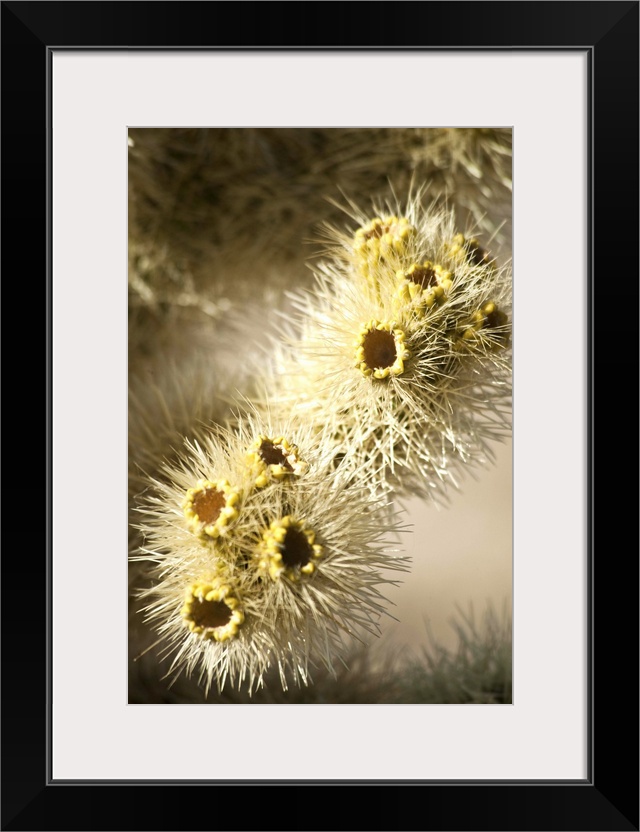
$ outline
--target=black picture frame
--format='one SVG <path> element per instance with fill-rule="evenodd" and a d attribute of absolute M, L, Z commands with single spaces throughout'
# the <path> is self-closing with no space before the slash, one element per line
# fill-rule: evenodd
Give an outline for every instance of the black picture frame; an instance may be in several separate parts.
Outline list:
<path fill-rule="evenodd" d="M 2 565 L 3 628 L 2 633 L 2 830 L 321 829 L 530 830 L 638 830 L 638 569 L 636 524 L 630 529 L 626 518 L 637 517 L 636 493 L 625 484 L 639 416 L 627 391 L 637 378 L 638 242 L 638 2 L 434 2 L 393 4 L 394 14 L 363 14 L 363 9 L 383 9 L 391 4 L 340 3 L 330 12 L 330 3 L 108 2 L 2 2 L 2 63 L 3 285 L 6 307 L 25 316 L 10 333 L 5 431 L 12 462 L 9 487 L 22 490 L 35 474 L 46 468 L 46 521 L 40 536 L 5 512 L 5 544 Z M 154 781 L 57 782 L 50 779 L 51 642 L 50 638 L 51 522 L 51 310 L 50 63 L 53 49 L 97 49 L 230 48 L 439 49 L 584 50 L 590 61 L 589 216 L 591 233 L 589 271 L 589 459 L 589 693 L 588 777 L 583 781 L 391 781 L 272 781 L 222 784 Z M 18 331 L 44 338 L 45 378 L 36 373 L 25 386 L 25 352 Z M 33 441 L 32 415 L 46 410 L 46 447 Z"/>

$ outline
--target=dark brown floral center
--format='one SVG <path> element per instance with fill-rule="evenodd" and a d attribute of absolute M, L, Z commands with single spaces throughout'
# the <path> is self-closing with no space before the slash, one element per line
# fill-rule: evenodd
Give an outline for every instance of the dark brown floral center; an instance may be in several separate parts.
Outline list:
<path fill-rule="evenodd" d="M 223 493 L 214 488 L 206 488 L 195 495 L 193 499 L 193 510 L 200 521 L 208 525 L 214 523 L 218 518 L 222 509 L 225 505 L 226 499 Z"/>
<path fill-rule="evenodd" d="M 213 629 L 227 625 L 231 619 L 232 611 L 223 601 L 211 601 L 194 599 L 190 614 L 190 618 L 198 627 L 202 627 L 208 629 Z"/>
<path fill-rule="evenodd" d="M 280 465 L 290 472 L 293 472 L 293 468 L 289 462 L 282 448 L 276 445 L 269 440 L 265 439 L 261 443 L 259 450 L 259 454 L 262 460 L 268 465 Z"/>
<path fill-rule="evenodd" d="M 365 231 L 363 235 L 365 239 L 381 238 L 385 234 L 390 232 L 393 227 L 387 224 L 378 223 L 374 223 L 372 227 Z"/>
<path fill-rule="evenodd" d="M 392 333 L 386 330 L 371 329 L 367 332 L 363 339 L 364 361 L 371 370 L 392 367 L 396 361 L 397 357 L 397 351 L 395 339 Z"/>
<path fill-rule="evenodd" d="M 438 285 L 438 281 L 436 271 L 431 267 L 418 267 L 408 275 L 409 279 L 414 283 L 420 285 L 425 289 Z"/>
<path fill-rule="evenodd" d="M 303 567 L 309 563 L 313 554 L 313 550 L 305 534 L 296 528 L 288 527 L 281 549 L 282 561 L 286 568 Z"/>

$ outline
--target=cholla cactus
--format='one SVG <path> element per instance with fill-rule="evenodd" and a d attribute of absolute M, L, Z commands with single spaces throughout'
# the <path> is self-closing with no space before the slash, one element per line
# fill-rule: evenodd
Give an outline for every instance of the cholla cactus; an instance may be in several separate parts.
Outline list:
<path fill-rule="evenodd" d="M 375 218 L 355 210 L 356 233 L 330 229 L 332 237 L 327 259 L 315 266 L 315 288 L 294 295 L 294 304 L 299 313 L 299 328 L 279 350 L 276 371 L 268 389 L 276 391 L 277 406 L 317 425 L 331 423 L 334 435 L 346 452 L 346 466 L 368 472 L 368 482 L 374 491 L 392 489 L 397 494 L 428 494 L 437 498 L 447 482 L 455 484 L 462 467 L 483 463 L 490 454 L 490 443 L 504 437 L 509 431 L 511 407 L 510 322 L 511 275 L 508 265 L 501 266 L 472 238 L 458 232 L 452 212 L 423 203 L 420 192 L 401 210 L 396 206 L 377 207 Z"/>
<path fill-rule="evenodd" d="M 205 687 L 247 684 L 249 691 L 260 686 L 267 670 L 277 666 L 283 687 L 292 681 L 306 683 L 313 663 L 319 661 L 330 670 L 353 636 L 378 632 L 378 621 L 385 611 L 384 585 L 389 583 L 388 570 L 406 570 L 406 560 L 397 554 L 389 540 L 389 518 L 385 505 L 372 502 L 365 488 L 351 486 L 334 468 L 335 451 L 329 437 L 294 422 L 277 424 L 260 422 L 254 413 L 242 417 L 235 429 L 219 427 L 186 444 L 178 462 L 167 465 L 139 509 L 144 546 L 139 559 L 156 563 L 155 582 L 143 595 L 147 620 L 156 625 L 168 654 L 173 654 L 172 671 L 199 671 Z"/>

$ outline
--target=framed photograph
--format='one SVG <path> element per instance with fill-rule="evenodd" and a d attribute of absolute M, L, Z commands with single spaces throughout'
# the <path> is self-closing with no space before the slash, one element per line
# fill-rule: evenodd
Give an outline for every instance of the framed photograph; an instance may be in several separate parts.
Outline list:
<path fill-rule="evenodd" d="M 339 28 L 328 4 L 6 2 L 2 5 L 5 284 L 20 286 L 15 309 L 25 309 L 30 275 L 46 275 L 46 527 L 42 558 L 21 563 L 5 548 L 3 829 L 396 828 L 443 829 L 638 829 L 637 704 L 637 558 L 615 556 L 628 549 L 621 449 L 611 453 L 611 383 L 632 349 L 608 274 L 638 274 L 628 228 L 638 228 L 638 3 L 341 4 Z M 381 596 L 345 541 L 347 533 L 380 569 L 386 616 L 380 643 L 408 647 L 424 615 L 435 640 L 409 690 L 403 657 L 386 655 L 384 672 L 345 643 L 345 635 L 377 620 Z M 408 415 L 369 426 L 375 404 L 362 391 L 391 388 L 412 415 L 431 405 L 411 398 L 411 380 L 425 353 L 443 369 L 420 387 L 439 394 L 439 413 L 471 403 L 467 420 L 430 418 L 436 434 L 412 433 Z M 381 572 L 403 565 L 370 529 L 395 522 L 358 502 L 358 493 L 387 493 L 396 470 L 393 489 L 412 504 L 413 563 L 400 589 Z M 227 419 L 202 407 L 214 389 L 217 409 L 260 365 L 260 350 L 276 353 L 284 374 L 263 377 L 269 414 L 277 406 L 287 420 L 266 420 L 254 399 L 235 432 L 204 434 L 193 426 Z M 343 444 L 315 457 L 317 386 L 307 381 L 328 376 L 337 419 L 326 429 Z M 449 498 L 446 478 L 462 479 L 467 501 L 422 515 L 425 492 Z M 289 309 L 315 322 L 301 335 L 288 325 Z M 306 266 L 298 242 L 311 237 L 321 253 Z M 167 389 L 176 389 L 191 422 L 181 425 Z M 353 320 L 362 323 L 347 343 L 316 334 L 346 331 Z M 288 346 L 269 340 L 278 307 Z M 445 642 L 454 602 L 460 602 L 456 641 Z M 190 440 L 173 460 L 171 431 Z M 333 350 L 349 374 L 322 363 Z M 14 589 L 27 577 L 33 604 Z M 312 662 L 319 644 L 328 676 Z M 197 785 L 212 802 L 188 800 Z M 610 443 L 594 446 L 598 424 Z M 388 800 L 362 800 L 380 787 Z M 246 468 L 235 481 L 234 453 Z M 618 748 L 632 744 L 631 765 Z M 463 605 L 472 598 L 479 621 Z"/>

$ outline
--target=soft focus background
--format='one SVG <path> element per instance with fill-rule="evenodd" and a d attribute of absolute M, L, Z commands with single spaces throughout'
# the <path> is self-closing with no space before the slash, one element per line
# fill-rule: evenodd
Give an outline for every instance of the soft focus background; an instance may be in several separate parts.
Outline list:
<path fill-rule="evenodd" d="M 189 435 L 198 422 L 225 418 L 224 393 L 242 387 L 264 355 L 279 320 L 273 310 L 287 310 L 285 289 L 312 282 L 306 260 L 317 254 L 320 223 L 348 226 L 347 200 L 366 206 L 376 199 L 405 201 L 410 188 L 427 184 L 427 198 L 443 200 L 456 211 L 460 231 L 473 232 L 502 264 L 511 257 L 511 131 L 493 128 L 339 129 L 143 129 L 129 131 L 129 244 L 130 502 L 145 485 L 137 466 L 151 473 L 179 435 Z M 495 447 L 495 462 L 469 472 L 446 508 L 408 500 L 404 520 L 413 530 L 402 537 L 402 546 L 414 564 L 400 586 L 388 588 L 391 616 L 382 622 L 382 637 L 368 650 L 355 650 L 347 669 L 334 680 L 319 672 L 311 689 L 282 693 L 278 684 L 254 696 L 253 702 L 511 702 L 512 463 L 510 442 Z M 195 679 L 166 680 L 169 663 L 159 659 L 155 635 L 143 624 L 134 593 L 147 579 L 143 565 L 133 563 L 130 570 L 130 609 L 129 702 L 247 701 L 242 692 L 211 693 L 206 701 Z M 132 527 L 129 542 L 134 553 L 140 542 Z"/>
<path fill-rule="evenodd" d="M 412 571 L 401 587 L 391 589 L 388 595 L 398 607 L 393 612 L 400 622 L 384 622 L 385 637 L 399 647 L 423 644 L 427 627 L 439 645 L 452 649 L 457 645 L 457 633 L 451 622 L 459 605 L 466 614 L 474 613 L 479 624 L 488 606 L 500 615 L 510 614 L 512 589 L 512 525 L 511 502 L 512 496 L 511 443 L 496 447 L 496 463 L 479 474 L 477 480 L 467 476 L 459 493 L 453 494 L 448 508 L 435 508 L 415 499 L 406 505 L 408 520 L 412 525 L 412 534 L 406 535 L 403 541 L 405 550 L 412 557 Z"/>

